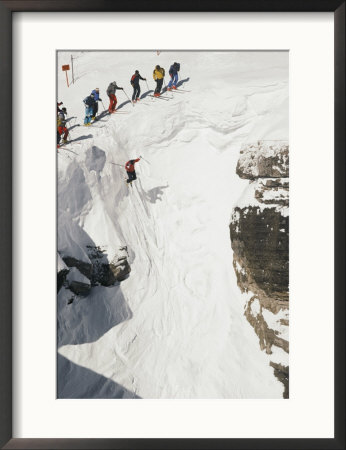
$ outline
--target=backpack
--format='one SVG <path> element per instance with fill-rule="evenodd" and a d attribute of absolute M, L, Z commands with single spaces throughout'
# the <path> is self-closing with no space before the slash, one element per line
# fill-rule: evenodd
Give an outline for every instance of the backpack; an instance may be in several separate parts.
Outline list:
<path fill-rule="evenodd" d="M 134 74 L 131 78 L 130 83 L 133 87 L 135 76 L 136 78 L 136 74 Z"/>

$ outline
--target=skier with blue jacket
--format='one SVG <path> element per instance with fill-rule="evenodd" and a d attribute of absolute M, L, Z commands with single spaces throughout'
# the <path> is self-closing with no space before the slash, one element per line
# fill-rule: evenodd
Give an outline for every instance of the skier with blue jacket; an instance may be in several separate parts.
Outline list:
<path fill-rule="evenodd" d="M 99 88 L 97 88 L 92 91 L 92 94 L 94 94 L 94 97 L 95 103 L 93 107 L 93 111 L 92 120 L 95 120 L 96 116 L 98 112 L 98 103 L 96 102 L 101 101 L 102 103 L 102 99 L 99 96 Z"/>
<path fill-rule="evenodd" d="M 94 105 L 96 104 L 94 96 L 95 97 L 93 93 L 91 93 L 90 96 L 86 97 L 83 101 L 85 105 L 85 114 L 84 125 L 86 126 L 90 126 L 92 121 Z"/>
<path fill-rule="evenodd" d="M 178 81 L 178 73 L 180 70 L 180 64 L 176 62 L 174 62 L 174 64 L 170 66 L 169 73 L 171 79 L 168 84 L 167 89 L 167 90 L 171 91 L 173 89 L 177 89 L 176 85 Z"/>

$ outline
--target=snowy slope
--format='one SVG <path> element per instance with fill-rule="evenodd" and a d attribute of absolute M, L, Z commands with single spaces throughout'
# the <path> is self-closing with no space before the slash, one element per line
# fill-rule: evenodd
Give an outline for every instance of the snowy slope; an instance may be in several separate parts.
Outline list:
<path fill-rule="evenodd" d="M 105 396 L 155 398 L 282 398 L 283 387 L 273 375 L 268 356 L 260 351 L 257 337 L 243 315 L 245 300 L 238 289 L 232 263 L 232 253 L 228 228 L 232 207 L 249 183 L 236 175 L 235 170 L 241 144 L 262 139 L 288 139 L 288 55 L 284 53 L 252 53 L 162 52 L 159 56 L 154 52 L 77 52 L 74 61 L 76 82 L 68 88 L 60 65 L 69 63 L 71 53 L 60 52 L 58 59 L 58 100 L 64 102 L 70 118 L 71 136 L 76 141 L 58 152 L 58 252 L 89 262 L 87 246 L 101 246 L 110 261 L 121 246 L 127 245 L 132 272 L 119 286 L 95 287 L 87 298 L 77 298 L 68 305 L 71 292 L 62 288 L 58 297 L 58 345 L 64 364 L 58 364 L 60 397 Z M 89 128 L 78 126 L 84 119 L 83 99 L 97 86 L 105 107 L 109 106 L 105 91 L 110 81 L 115 81 L 131 95 L 130 78 L 136 68 L 148 80 L 149 88 L 154 89 L 152 70 L 157 63 L 167 70 L 174 61 L 180 62 L 184 93 L 164 94 L 172 98 L 168 101 L 147 97 L 146 82 L 141 82 L 143 100 L 133 107 L 122 92 L 118 92 L 119 111 L 129 112 L 105 117 Z M 138 180 L 130 187 L 125 184 L 125 170 L 116 164 L 124 165 L 126 161 L 140 155 L 146 159 L 136 164 Z M 80 367 L 99 375 L 84 379 L 95 385 L 79 389 L 73 377 L 81 373 Z M 102 391 L 106 379 L 112 381 L 118 387 Z"/>

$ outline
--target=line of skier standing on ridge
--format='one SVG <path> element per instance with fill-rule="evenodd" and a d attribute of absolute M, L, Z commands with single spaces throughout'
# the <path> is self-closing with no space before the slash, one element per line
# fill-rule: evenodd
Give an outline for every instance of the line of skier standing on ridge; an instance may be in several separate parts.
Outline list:
<path fill-rule="evenodd" d="M 100 96 L 99 88 L 95 88 L 83 101 L 85 105 L 85 113 L 84 126 L 90 126 L 93 121 L 95 121 L 98 111 L 98 104 L 99 100 L 103 104 L 102 100 Z M 59 146 L 61 139 L 63 144 L 66 143 L 69 135 L 66 125 L 66 117 L 67 113 L 66 108 L 59 108 L 64 103 L 60 102 L 57 106 L 58 121 L 57 126 L 57 145 Z M 109 98 L 108 112 L 111 114 L 115 112 L 117 103 L 116 90 L 124 90 L 124 88 L 118 86 L 115 81 L 110 83 L 106 91 Z M 137 69 L 135 72 L 131 78 L 130 83 L 133 88 L 132 103 L 137 103 L 140 99 L 140 94 L 141 90 L 139 80 L 147 81 L 147 79 L 142 77 Z M 157 84 L 154 93 L 154 97 L 160 97 L 165 75 L 165 69 L 157 65 L 153 71 L 153 78 Z M 178 73 L 180 70 L 180 63 L 174 62 L 169 69 L 170 80 L 166 88 L 168 92 L 173 89 L 177 89 L 178 77 Z"/>
<path fill-rule="evenodd" d="M 85 114 L 84 125 L 89 126 L 96 118 L 98 111 L 98 102 L 103 100 L 100 97 L 99 88 L 95 88 L 83 101 L 85 105 Z M 116 90 L 124 90 L 124 88 L 117 85 L 116 81 L 112 81 L 109 85 L 106 92 L 109 99 L 108 113 L 111 114 L 115 112 L 117 103 Z M 141 90 L 139 80 L 146 81 L 148 80 L 141 76 L 137 69 L 130 79 L 130 83 L 133 88 L 132 103 L 137 103 L 140 99 Z M 157 65 L 156 66 L 153 72 L 153 78 L 157 84 L 154 92 L 154 97 L 160 97 L 165 75 L 165 69 Z M 175 62 L 170 67 L 169 72 L 170 78 L 171 78 L 167 86 L 167 90 L 177 89 L 178 73 L 180 70 L 180 64 Z"/>
<path fill-rule="evenodd" d="M 97 120 L 98 106 L 99 100 L 103 104 L 102 100 L 100 97 L 99 88 L 95 88 L 83 101 L 85 105 L 85 113 L 84 126 L 90 126 L 93 121 Z M 64 103 L 60 102 L 57 105 L 58 126 L 57 131 L 57 141 L 58 149 L 61 139 L 63 143 L 66 143 L 69 134 L 66 125 L 66 119 L 67 111 L 65 107 L 59 108 Z M 110 83 L 106 91 L 109 98 L 108 112 L 111 114 L 115 112 L 117 103 L 116 90 L 125 90 L 117 85 L 115 81 Z M 147 81 L 140 74 L 137 69 L 131 78 L 130 83 L 133 88 L 132 103 L 137 103 L 140 99 L 140 92 L 141 92 L 139 80 Z M 165 69 L 157 65 L 153 71 L 153 78 L 157 84 L 154 92 L 154 97 L 160 97 L 165 75 Z M 167 92 L 177 88 L 178 78 L 178 73 L 180 70 L 180 63 L 174 62 L 169 69 L 170 80 L 166 88 Z M 127 183 L 130 183 L 136 179 L 136 173 L 134 167 L 135 163 L 140 161 L 140 158 L 129 161 L 124 165 L 128 176 Z"/>

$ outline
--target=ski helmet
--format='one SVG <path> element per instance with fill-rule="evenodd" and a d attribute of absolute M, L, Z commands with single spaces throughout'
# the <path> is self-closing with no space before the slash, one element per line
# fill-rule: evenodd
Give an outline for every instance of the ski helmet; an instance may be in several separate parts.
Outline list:
<path fill-rule="evenodd" d="M 137 70 L 135 70 L 135 74 L 139 74 L 139 71 Z"/>
<path fill-rule="evenodd" d="M 156 69 L 159 70 L 160 68 L 160 66 L 158 65 L 156 65 Z"/>
<path fill-rule="evenodd" d="M 92 97 L 96 96 L 92 93 L 89 95 Z"/>

